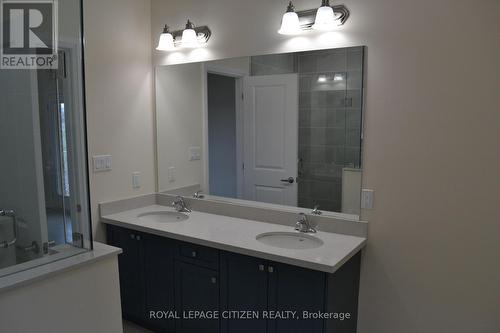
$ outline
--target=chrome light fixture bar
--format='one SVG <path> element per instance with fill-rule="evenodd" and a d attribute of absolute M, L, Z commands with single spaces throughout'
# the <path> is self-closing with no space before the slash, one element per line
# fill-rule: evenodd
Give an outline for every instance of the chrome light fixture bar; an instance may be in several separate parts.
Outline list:
<path fill-rule="evenodd" d="M 291 1 L 290 2 L 284 15 L 282 21 L 281 29 L 277 32 L 281 34 L 292 35 L 301 33 L 301 32 L 314 30 L 323 31 L 333 30 L 338 26 L 344 25 L 351 14 L 344 4 L 331 6 L 329 0 L 322 0 L 321 7 L 314 9 L 300 11 L 296 11 Z M 294 17 L 292 15 L 297 16 L 299 20 L 299 28 L 297 28 L 297 24 Z M 333 12 L 333 23 L 331 20 L 331 13 L 329 7 Z"/>
<path fill-rule="evenodd" d="M 188 19 L 185 29 L 170 32 L 169 27 L 166 25 L 161 35 L 160 36 L 159 43 L 156 49 L 160 51 L 172 51 L 183 48 L 195 48 L 203 46 L 208 42 L 212 34 L 208 26 L 201 26 L 197 27 Z"/>

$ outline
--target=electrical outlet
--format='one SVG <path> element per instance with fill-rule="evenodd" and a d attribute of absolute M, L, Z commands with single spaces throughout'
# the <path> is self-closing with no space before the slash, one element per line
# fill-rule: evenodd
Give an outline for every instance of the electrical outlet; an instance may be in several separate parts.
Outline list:
<path fill-rule="evenodd" d="M 362 189 L 361 198 L 361 208 L 364 209 L 373 209 L 374 205 L 374 190 L 368 189 Z"/>
<path fill-rule="evenodd" d="M 95 155 L 97 156 L 93 156 L 93 171 L 96 172 L 101 172 L 108 171 L 112 170 L 112 156 L 110 155 Z"/>
<path fill-rule="evenodd" d="M 134 189 L 137 189 L 141 187 L 140 182 L 140 177 L 141 173 L 139 172 L 134 172 L 132 175 L 132 185 Z"/>

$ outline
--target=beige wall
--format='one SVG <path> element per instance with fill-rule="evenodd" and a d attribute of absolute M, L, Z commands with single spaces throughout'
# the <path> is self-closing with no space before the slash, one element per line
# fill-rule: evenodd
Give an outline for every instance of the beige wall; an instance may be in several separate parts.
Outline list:
<path fill-rule="evenodd" d="M 337 34 L 313 34 L 306 38 L 289 38 L 276 34 L 286 1 L 255 0 L 179 1 L 152 0 L 152 40 L 156 43 L 163 23 L 180 29 L 188 16 L 194 23 L 211 25 L 213 36 L 208 47 L 204 50 L 163 54 L 155 53 L 154 64 L 166 64 L 315 48 L 367 45 L 366 141 L 364 155 L 364 187 L 375 189 L 375 209 L 361 213 L 370 223 L 370 238 L 363 260 L 360 302 L 359 333 L 466 333 L 473 332 L 492 333 L 500 331 L 500 266 L 497 261 L 500 250 L 500 213 L 498 208 L 500 181 L 498 174 L 500 167 L 500 3 L 496 0 L 376 0 L 344 0 L 352 15 L 347 25 Z M 319 4 L 319 0 L 296 0 L 297 9 L 313 8 Z"/>
<path fill-rule="evenodd" d="M 153 71 L 151 65 L 150 24 L 150 2 L 146 0 L 84 0 L 86 82 L 89 155 L 111 154 L 113 158 L 113 171 L 99 173 L 91 173 L 90 179 L 92 212 L 94 233 L 99 241 L 103 238 L 103 229 L 98 222 L 97 203 L 155 191 L 155 166 L 153 95 Z M 132 172 L 141 172 L 142 187 L 136 190 L 132 188 Z"/>
<path fill-rule="evenodd" d="M 82 333 L 122 333 L 122 327 L 118 267 L 117 255 L 97 262 L 87 264 L 69 271 L 60 273 L 52 277 L 21 287 L 0 294 L 0 331 L 11 333 L 26 333 L 30 332 L 45 333 L 63 332 Z"/>

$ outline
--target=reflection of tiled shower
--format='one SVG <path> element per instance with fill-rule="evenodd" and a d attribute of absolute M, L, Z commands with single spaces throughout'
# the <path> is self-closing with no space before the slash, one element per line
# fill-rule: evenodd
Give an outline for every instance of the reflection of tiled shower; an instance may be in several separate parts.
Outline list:
<path fill-rule="evenodd" d="M 299 171 L 298 206 L 311 208 L 318 204 L 323 210 L 341 211 L 342 189 L 342 173 L 344 168 L 361 169 L 362 90 L 363 72 L 363 47 L 313 51 L 294 54 L 288 54 L 252 57 L 251 64 L 252 75 L 263 75 L 293 73 L 299 73 Z"/>

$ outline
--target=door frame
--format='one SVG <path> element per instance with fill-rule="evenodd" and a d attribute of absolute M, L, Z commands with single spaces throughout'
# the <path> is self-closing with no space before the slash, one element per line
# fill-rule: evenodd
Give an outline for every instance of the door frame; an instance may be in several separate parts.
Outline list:
<path fill-rule="evenodd" d="M 235 78 L 235 98 L 236 126 L 236 169 L 237 199 L 243 198 L 244 174 L 243 166 L 244 150 L 243 142 L 244 138 L 243 126 L 244 122 L 243 111 L 244 113 L 244 85 L 243 78 L 249 74 L 232 68 L 204 63 L 202 66 L 202 92 L 203 96 L 202 117 L 202 148 L 204 153 L 202 154 L 203 184 L 200 184 L 207 194 L 210 194 L 209 181 L 209 147 L 208 114 L 208 74 L 215 74 Z"/>

